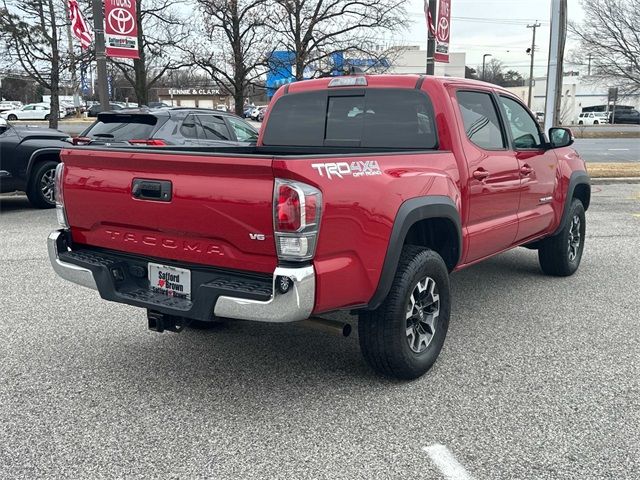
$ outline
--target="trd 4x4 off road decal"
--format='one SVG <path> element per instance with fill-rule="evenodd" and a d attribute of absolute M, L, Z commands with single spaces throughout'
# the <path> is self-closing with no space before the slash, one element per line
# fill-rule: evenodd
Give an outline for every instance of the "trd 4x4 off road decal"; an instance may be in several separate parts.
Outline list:
<path fill-rule="evenodd" d="M 355 178 L 363 176 L 374 176 L 382 174 L 379 165 L 377 161 L 355 161 L 350 163 L 346 162 L 328 163 L 317 163 L 310 165 L 317 170 L 321 177 L 325 176 L 331 180 L 334 176 L 342 179 L 345 176 L 352 176 Z"/>

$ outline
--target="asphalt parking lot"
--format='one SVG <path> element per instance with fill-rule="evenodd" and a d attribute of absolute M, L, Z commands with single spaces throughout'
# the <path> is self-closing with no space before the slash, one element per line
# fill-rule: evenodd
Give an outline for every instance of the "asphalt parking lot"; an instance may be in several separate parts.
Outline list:
<path fill-rule="evenodd" d="M 144 311 L 100 300 L 96 293 L 56 278 L 46 257 L 46 236 L 55 226 L 55 212 L 29 209 L 25 196 L 0 196 L 0 478 L 208 478 L 231 479 L 445 479 L 424 448 L 438 444 L 445 445 L 472 479 L 639 479 L 640 472 L 640 185 L 594 185 L 592 206 L 587 215 L 588 233 L 582 267 L 574 277 L 561 279 L 542 276 L 535 252 L 519 248 L 452 276 L 453 310 L 447 342 L 435 367 L 424 378 L 408 384 L 374 377 L 361 358 L 356 337 L 342 339 L 299 327 L 235 322 L 207 331 L 190 330 L 177 334 L 148 332 Z"/>

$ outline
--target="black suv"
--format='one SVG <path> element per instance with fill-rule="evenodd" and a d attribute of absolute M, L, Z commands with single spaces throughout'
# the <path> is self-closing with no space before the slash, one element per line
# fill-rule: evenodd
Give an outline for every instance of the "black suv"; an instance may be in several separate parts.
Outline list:
<path fill-rule="evenodd" d="M 258 131 L 251 125 L 234 114 L 210 109 L 190 108 L 179 108 L 148 109 L 144 108 L 113 112 L 102 112 L 98 114 L 98 120 L 73 140 L 76 145 L 101 144 L 124 144 L 157 146 L 170 145 L 207 146 L 248 146 L 257 143 Z"/>
<path fill-rule="evenodd" d="M 54 191 L 54 176 L 56 167 L 59 162 L 59 152 L 62 148 L 71 146 L 69 135 L 57 130 L 21 125 L 6 124 L 0 121 L 0 193 L 5 193 L 17 190 L 25 191 L 32 205 L 39 208 L 51 208 L 55 206 Z"/>
<path fill-rule="evenodd" d="M 640 124 L 640 111 L 630 108 L 626 108 L 624 109 L 616 109 L 615 115 L 610 114 L 609 119 L 610 123 L 623 124 Z"/>

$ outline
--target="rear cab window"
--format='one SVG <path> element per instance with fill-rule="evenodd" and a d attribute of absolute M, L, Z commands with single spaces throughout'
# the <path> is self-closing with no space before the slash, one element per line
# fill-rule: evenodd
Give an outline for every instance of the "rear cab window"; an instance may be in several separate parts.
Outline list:
<path fill-rule="evenodd" d="M 306 147 L 337 146 L 369 148 L 429 150 L 437 149 L 438 143 L 432 103 L 426 93 L 415 89 L 363 88 L 342 88 L 338 89 L 287 94 L 276 101 L 270 114 L 263 140 L 264 146 L 299 146 Z"/>
<path fill-rule="evenodd" d="M 155 131 L 158 123 L 158 118 L 152 115 L 126 114 L 110 114 L 98 115 L 98 121 L 87 130 L 82 136 L 90 138 L 99 138 L 108 139 L 116 141 L 127 141 L 137 139 L 149 139 Z"/>

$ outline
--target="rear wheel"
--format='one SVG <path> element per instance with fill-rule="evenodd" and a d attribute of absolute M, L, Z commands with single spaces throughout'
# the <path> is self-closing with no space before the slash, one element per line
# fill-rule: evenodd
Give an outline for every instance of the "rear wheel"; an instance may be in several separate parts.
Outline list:
<path fill-rule="evenodd" d="M 597 121 L 598 120 L 594 121 L 594 125 L 598 125 L 600 123 Z"/>
<path fill-rule="evenodd" d="M 364 311 L 360 313 L 358 325 L 360 347 L 367 363 L 377 372 L 383 375 L 400 379 L 415 379 L 427 372 L 435 362 L 443 345 L 448 328 L 450 309 L 450 297 L 448 272 L 445 263 L 436 252 L 413 246 L 404 246 L 391 290 L 382 305 L 374 311 Z"/>
<path fill-rule="evenodd" d="M 55 207 L 55 172 L 58 162 L 52 161 L 45 161 L 35 166 L 26 192 L 30 202 L 34 207 L 41 208 L 51 208 Z"/>
<path fill-rule="evenodd" d="M 49 114 L 46 114 L 44 117 L 45 122 L 47 120 L 49 120 L 50 116 Z"/>
<path fill-rule="evenodd" d="M 562 229 L 557 235 L 548 238 L 542 241 L 538 250 L 539 263 L 543 272 L 549 275 L 560 276 L 569 276 L 576 272 L 580 264 L 584 247 L 586 228 L 585 210 L 583 205 L 579 199 L 573 199 L 570 208 L 568 217 Z"/>

